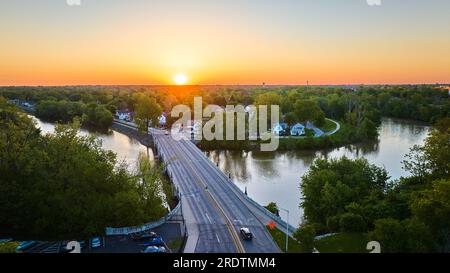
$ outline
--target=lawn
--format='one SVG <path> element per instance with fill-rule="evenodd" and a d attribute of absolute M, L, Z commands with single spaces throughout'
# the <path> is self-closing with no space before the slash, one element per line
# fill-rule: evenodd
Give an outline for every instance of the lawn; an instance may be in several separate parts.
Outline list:
<path fill-rule="evenodd" d="M 365 249 L 368 242 L 367 234 L 357 233 L 339 233 L 339 234 L 332 236 L 316 241 L 316 248 L 322 253 L 368 253 L 369 251 Z"/>
<path fill-rule="evenodd" d="M 324 125 L 317 127 L 320 129 L 324 132 L 326 133 L 331 131 L 335 129 L 336 129 L 336 124 L 333 122 L 327 119 L 325 119 L 325 121 Z"/>
<path fill-rule="evenodd" d="M 277 228 L 272 229 L 268 228 L 269 231 L 272 236 L 279 247 L 284 253 L 285 251 L 286 237 L 285 233 L 284 233 Z M 289 237 L 288 248 L 288 253 L 304 253 L 304 251 L 299 243 L 293 239 Z"/>
<path fill-rule="evenodd" d="M 365 249 L 368 242 L 367 234 L 357 233 L 339 233 L 339 234 L 332 236 L 324 238 L 315 242 L 315 248 L 321 253 L 368 253 L 369 251 Z M 270 233 L 281 250 L 285 252 L 286 235 L 281 231 L 277 228 L 273 229 L 268 229 Z M 288 253 L 305 253 L 301 245 L 295 240 L 289 237 Z"/>
<path fill-rule="evenodd" d="M 181 247 L 183 242 L 183 238 L 179 238 L 174 240 L 173 240 L 168 243 L 168 247 L 174 252 L 176 253 L 180 250 L 180 246 Z"/>

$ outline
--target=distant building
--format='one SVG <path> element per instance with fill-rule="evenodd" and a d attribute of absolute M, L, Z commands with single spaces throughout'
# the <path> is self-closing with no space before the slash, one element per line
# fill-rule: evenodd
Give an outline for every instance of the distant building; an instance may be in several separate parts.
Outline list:
<path fill-rule="evenodd" d="M 116 111 L 116 117 L 120 120 L 127 121 L 131 121 L 132 119 L 132 113 L 130 111 L 126 110 L 120 110 Z"/>
<path fill-rule="evenodd" d="M 165 111 L 159 118 L 159 125 L 164 126 L 167 124 L 167 119 Z"/>
<path fill-rule="evenodd" d="M 305 135 L 305 126 L 300 123 L 299 123 L 295 124 L 295 125 L 291 127 L 291 132 L 290 130 L 291 136 L 301 136 Z"/>
<path fill-rule="evenodd" d="M 288 125 L 285 123 L 278 123 L 272 128 L 272 132 L 275 134 L 280 136 L 285 135 L 288 128 Z"/>

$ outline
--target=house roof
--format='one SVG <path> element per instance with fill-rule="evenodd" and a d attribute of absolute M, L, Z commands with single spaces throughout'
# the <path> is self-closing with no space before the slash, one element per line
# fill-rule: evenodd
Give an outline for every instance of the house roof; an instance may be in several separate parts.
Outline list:
<path fill-rule="evenodd" d="M 303 124 L 299 123 L 296 124 L 292 127 L 295 128 L 305 128 L 305 126 Z"/>

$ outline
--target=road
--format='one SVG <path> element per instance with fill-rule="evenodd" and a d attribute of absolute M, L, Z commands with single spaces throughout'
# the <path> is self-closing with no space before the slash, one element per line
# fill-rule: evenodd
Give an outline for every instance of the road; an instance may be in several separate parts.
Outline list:
<path fill-rule="evenodd" d="M 222 172 L 189 140 L 176 140 L 160 131 L 152 130 L 153 137 L 158 154 L 166 164 L 168 174 L 181 193 L 183 205 L 183 213 L 186 219 L 189 237 L 185 248 L 186 252 L 207 253 L 276 253 L 280 250 L 266 229 L 266 222 L 253 211 L 243 199 L 242 192 L 238 193 L 226 175 Z M 242 240 L 238 230 L 242 227 L 249 227 L 254 236 L 253 241 L 246 241 Z"/>

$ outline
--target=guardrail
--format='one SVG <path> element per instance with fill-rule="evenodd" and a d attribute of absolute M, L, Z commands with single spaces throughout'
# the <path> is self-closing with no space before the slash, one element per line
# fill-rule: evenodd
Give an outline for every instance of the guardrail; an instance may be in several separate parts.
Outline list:
<path fill-rule="evenodd" d="M 250 197 L 244 193 L 242 191 L 231 179 L 228 179 L 230 183 L 231 186 L 234 187 L 238 194 L 241 194 L 244 198 L 247 201 L 254 207 L 256 208 L 265 215 L 275 222 L 278 226 L 280 230 L 284 232 L 285 230 L 284 228 L 288 225 L 290 233 L 289 235 L 292 235 L 297 229 L 297 228 L 289 224 L 280 217 L 274 214 L 261 205 L 255 201 Z"/>
<path fill-rule="evenodd" d="M 160 219 L 156 221 L 144 224 L 145 225 L 133 227 L 128 227 L 114 228 L 110 227 L 106 228 L 106 234 L 107 236 L 116 235 L 127 235 L 133 233 L 139 232 L 146 231 L 156 228 L 164 224 L 169 220 L 181 210 L 181 202 L 179 202 L 177 206 L 166 215 Z"/>

